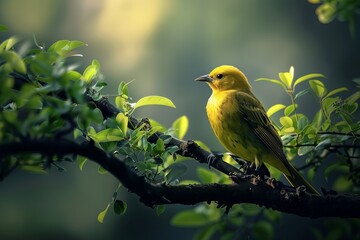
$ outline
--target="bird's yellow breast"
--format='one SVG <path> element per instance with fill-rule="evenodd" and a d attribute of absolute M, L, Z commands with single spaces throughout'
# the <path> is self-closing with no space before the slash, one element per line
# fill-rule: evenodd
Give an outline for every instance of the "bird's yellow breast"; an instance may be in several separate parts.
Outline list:
<path fill-rule="evenodd" d="M 215 134 L 225 148 L 234 154 L 248 161 L 255 161 L 256 158 L 261 148 L 256 137 L 249 129 L 249 123 L 242 119 L 238 104 L 235 101 L 236 90 L 227 90 L 229 91 L 214 92 L 209 99 L 206 108 L 207 113 L 210 124 Z"/>

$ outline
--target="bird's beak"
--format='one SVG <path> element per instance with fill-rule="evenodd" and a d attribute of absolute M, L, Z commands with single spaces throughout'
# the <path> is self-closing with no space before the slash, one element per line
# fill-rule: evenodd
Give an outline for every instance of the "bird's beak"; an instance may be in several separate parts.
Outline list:
<path fill-rule="evenodd" d="M 213 79 L 207 74 L 202 76 L 201 76 L 195 79 L 195 81 L 201 81 L 208 82 L 212 82 Z"/>

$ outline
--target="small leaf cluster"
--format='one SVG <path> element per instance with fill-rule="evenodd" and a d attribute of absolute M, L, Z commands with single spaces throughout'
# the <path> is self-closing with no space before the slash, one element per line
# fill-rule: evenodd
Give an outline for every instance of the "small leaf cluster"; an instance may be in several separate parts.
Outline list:
<path fill-rule="evenodd" d="M 115 104 L 121 112 L 114 117 L 105 119 L 101 127 L 91 126 L 86 129 L 86 137 L 90 139 L 100 148 L 117 156 L 124 161 L 141 175 L 145 176 L 150 181 L 156 183 L 163 182 L 170 183 L 175 179 L 174 172 L 185 172 L 184 166 L 177 164 L 171 166 L 176 157 L 175 152 L 179 149 L 175 146 L 167 146 L 173 135 L 179 137 L 178 132 L 182 132 L 182 138 L 186 132 L 188 121 L 185 115 L 174 121 L 173 128 L 167 129 L 159 123 L 151 119 L 143 119 L 139 124 L 135 125 L 130 119 L 135 110 L 141 107 L 152 105 L 160 105 L 174 108 L 175 106 L 171 100 L 165 97 L 159 96 L 145 96 L 134 103 L 129 95 L 128 84 L 122 81 L 118 86 L 118 91 L 115 100 Z M 89 92 L 93 100 L 98 100 L 102 98 L 101 91 L 107 84 L 104 82 L 96 82 L 91 88 Z M 158 133 L 163 133 L 154 143 L 148 140 L 151 136 Z M 178 124 L 179 120 L 183 123 Z"/>
<path fill-rule="evenodd" d="M 332 162 L 325 171 L 325 177 L 328 177 L 330 173 L 337 172 L 346 173 L 346 176 L 340 177 L 335 181 L 342 179 L 340 184 L 334 183 L 333 187 L 337 190 L 341 191 L 345 191 L 355 187 L 359 182 L 359 177 L 357 169 L 359 168 L 357 151 L 359 147 L 359 142 L 360 122 L 358 118 L 358 101 L 360 97 L 360 91 L 357 91 L 345 97 L 343 93 L 349 90 L 344 87 L 329 90 L 321 79 L 325 79 L 323 75 L 314 73 L 305 75 L 294 80 L 294 69 L 292 66 L 288 72 L 278 74 L 280 79 L 261 78 L 256 81 L 265 81 L 273 83 L 282 87 L 289 96 L 291 101 L 290 105 L 276 104 L 268 109 L 267 113 L 271 118 L 276 112 L 280 115 L 278 123 L 274 120 L 273 122 L 282 138 L 287 156 L 289 160 L 299 157 L 306 157 L 302 167 L 308 169 L 308 177 L 312 178 L 316 170 L 327 156 L 331 153 L 336 153 L 343 161 Z M 316 105 L 313 106 L 314 114 L 312 118 L 309 114 L 305 114 L 299 111 L 306 110 L 306 106 L 301 106 L 301 99 L 310 96 L 311 96 Z M 300 91 L 296 91 L 298 84 L 307 82 L 309 86 Z M 354 84 L 359 84 L 356 80 Z"/>
<path fill-rule="evenodd" d="M 316 10 L 316 14 L 318 17 L 318 19 L 321 23 L 326 24 L 331 22 L 336 18 L 342 22 L 348 22 L 350 31 L 352 35 L 355 35 L 356 21 L 357 16 L 359 13 L 360 5 L 360 1 L 356 0 L 307 0 L 313 4 L 320 4 Z"/>
<path fill-rule="evenodd" d="M 35 42 L 35 47 L 31 47 L 26 43 L 20 43 L 16 37 L 11 37 L 0 43 L 0 139 L 0 143 L 25 142 L 35 139 L 60 139 L 66 136 L 77 128 L 84 129 L 92 123 L 99 124 L 102 120 L 102 114 L 84 101 L 84 94 L 86 90 L 86 71 L 82 73 L 75 70 L 77 66 L 69 64 L 71 58 L 80 57 L 74 50 L 87 44 L 79 41 L 59 40 L 46 49 Z M 1 161 L 0 176 L 4 177 L 16 168 L 42 173 L 50 166 L 54 166 L 63 172 L 63 168 L 57 163 L 63 160 L 71 160 L 62 156 L 48 156 L 21 154 L 15 156 L 7 156 Z"/>
<path fill-rule="evenodd" d="M 184 227 L 196 227 L 200 229 L 195 233 L 194 238 L 198 240 L 217 239 L 225 240 L 249 238 L 254 239 L 274 239 L 275 232 L 274 232 L 272 224 L 281 220 L 281 213 L 270 209 L 265 209 L 253 204 L 248 204 L 234 205 L 228 214 L 224 214 L 222 209 L 218 208 L 214 202 L 210 204 L 202 204 L 191 210 L 187 210 L 179 212 L 172 218 L 171 223 L 173 226 Z"/>
<path fill-rule="evenodd" d="M 103 99 L 102 91 L 107 86 L 100 71 L 101 66 L 98 60 L 94 60 L 82 70 L 76 60 L 83 55 L 78 52 L 78 48 L 87 45 L 80 41 L 60 40 L 47 47 L 38 44 L 35 38 L 32 46 L 27 43 L 22 43 L 15 37 L 11 37 L 0 43 L 0 143 L 26 143 L 36 139 L 47 140 L 45 139 L 71 140 L 75 143 L 91 144 L 102 150 L 119 158 L 149 181 L 156 183 L 162 183 L 175 184 L 179 182 L 178 177 L 186 171 L 186 166 L 179 161 L 175 163 L 177 147 L 167 146 L 172 136 L 183 138 L 188 128 L 188 119 L 184 116 L 178 118 L 169 130 L 154 120 L 145 120 L 136 125 L 130 121 L 131 116 L 136 109 L 151 105 L 160 105 L 174 108 L 175 106 L 170 99 L 160 96 L 146 96 L 133 103 L 128 90 L 128 83 L 120 82 L 115 100 L 115 104 L 121 111 L 117 116 L 106 118 L 93 102 Z M 82 156 L 50 155 L 23 153 L 9 156 L 1 156 L 0 177 L 4 178 L 14 170 L 20 169 L 37 173 L 46 173 L 51 166 L 61 171 L 66 171 L 60 162 L 65 161 L 77 162 L 81 170 L 85 169 L 87 159 Z M 113 205 L 116 213 L 124 213 L 126 209 L 126 203 L 117 198 L 117 190 L 106 209 L 99 214 L 98 219 L 101 223 L 109 207 Z M 162 136 L 155 142 L 151 142 L 147 139 L 158 132 L 163 132 Z M 106 173 L 105 168 L 99 167 L 98 172 L 102 174 Z"/>

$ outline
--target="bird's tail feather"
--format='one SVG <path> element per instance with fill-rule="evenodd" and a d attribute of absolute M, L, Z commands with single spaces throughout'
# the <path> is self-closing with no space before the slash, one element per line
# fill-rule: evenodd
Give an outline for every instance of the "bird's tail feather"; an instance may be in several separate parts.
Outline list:
<path fill-rule="evenodd" d="M 304 185 L 309 193 L 320 195 L 318 191 L 308 182 L 304 179 L 298 171 L 297 171 L 290 163 L 288 168 L 290 171 L 291 176 L 284 175 L 293 187 L 298 187 Z"/>

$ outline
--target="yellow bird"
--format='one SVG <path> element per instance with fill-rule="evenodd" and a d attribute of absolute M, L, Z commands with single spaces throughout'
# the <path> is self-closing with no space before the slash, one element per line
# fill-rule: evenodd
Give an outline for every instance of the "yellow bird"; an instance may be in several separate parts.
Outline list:
<path fill-rule="evenodd" d="M 294 187 L 298 187 L 304 185 L 308 191 L 315 194 L 319 194 L 299 173 L 289 162 L 284 154 L 282 142 L 277 132 L 266 113 L 266 112 L 260 101 L 252 93 L 250 84 L 246 77 L 240 70 L 235 67 L 227 65 L 223 65 L 216 68 L 208 74 L 195 79 L 197 81 L 206 81 L 212 90 L 212 94 L 208 100 L 206 108 L 209 121 L 214 132 L 217 138 L 228 151 L 245 160 L 254 163 L 257 169 L 264 162 L 280 170 Z"/>

